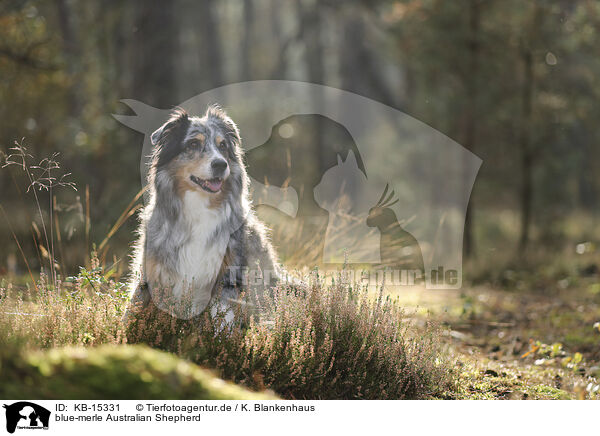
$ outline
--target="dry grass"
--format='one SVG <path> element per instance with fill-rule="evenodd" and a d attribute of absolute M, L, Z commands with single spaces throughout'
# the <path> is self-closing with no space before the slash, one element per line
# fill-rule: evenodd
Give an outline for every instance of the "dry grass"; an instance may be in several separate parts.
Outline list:
<path fill-rule="evenodd" d="M 121 321 L 128 297 L 122 284 L 105 278 L 101 267 L 97 266 L 90 271 L 83 268 L 78 276 L 72 278 L 66 283 L 58 281 L 56 286 L 48 284 L 43 275 L 37 286 L 18 290 L 9 284 L 0 287 L 0 326 L 2 331 L 9 335 L 19 338 L 23 346 L 46 348 L 69 345 L 120 344 L 126 342 L 124 331 Z M 97 260 L 93 258 L 93 264 L 97 264 Z"/>

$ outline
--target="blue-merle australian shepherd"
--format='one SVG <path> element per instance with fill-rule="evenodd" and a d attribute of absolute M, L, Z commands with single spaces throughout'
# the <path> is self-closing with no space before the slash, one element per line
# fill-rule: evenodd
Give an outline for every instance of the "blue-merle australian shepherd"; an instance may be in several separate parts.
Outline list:
<path fill-rule="evenodd" d="M 177 317 L 188 319 L 202 312 L 214 298 L 212 309 L 219 308 L 225 313 L 227 322 L 233 321 L 234 308 L 240 301 L 240 292 L 258 295 L 268 286 L 274 285 L 281 274 L 273 249 L 265 234 L 265 229 L 251 210 L 248 189 L 248 177 L 244 166 L 240 135 L 237 126 L 223 110 L 216 106 L 211 106 L 202 117 L 191 116 L 182 109 L 174 110 L 169 120 L 151 135 L 153 150 L 148 179 L 149 201 L 142 213 L 138 240 L 133 263 L 132 304 L 136 307 L 153 304 Z M 251 271 L 258 271 L 251 283 L 247 279 Z"/>

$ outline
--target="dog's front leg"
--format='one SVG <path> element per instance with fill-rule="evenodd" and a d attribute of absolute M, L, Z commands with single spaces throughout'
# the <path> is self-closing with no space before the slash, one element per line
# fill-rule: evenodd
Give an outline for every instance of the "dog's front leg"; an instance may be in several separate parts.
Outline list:
<path fill-rule="evenodd" d="M 235 313 L 236 305 L 239 301 L 238 296 L 238 291 L 232 287 L 223 287 L 215 296 L 215 301 L 211 305 L 210 309 L 213 320 L 222 320 L 222 324 L 218 327 L 218 331 L 222 330 L 225 326 L 231 327 L 235 320 Z"/>
<path fill-rule="evenodd" d="M 213 289 L 211 308 L 211 315 L 214 320 L 219 314 L 223 314 L 224 323 L 230 326 L 233 324 L 236 313 L 241 313 L 241 307 L 240 292 L 243 282 L 243 272 L 245 261 L 242 253 L 243 249 L 242 242 L 243 228 L 240 228 L 231 235 L 227 249 L 222 262 L 219 280 Z"/>
<path fill-rule="evenodd" d="M 147 308 L 150 302 L 151 298 L 148 286 L 146 283 L 140 282 L 136 287 L 123 317 L 123 321 L 125 326 L 131 318 L 133 313 L 138 312 Z"/>

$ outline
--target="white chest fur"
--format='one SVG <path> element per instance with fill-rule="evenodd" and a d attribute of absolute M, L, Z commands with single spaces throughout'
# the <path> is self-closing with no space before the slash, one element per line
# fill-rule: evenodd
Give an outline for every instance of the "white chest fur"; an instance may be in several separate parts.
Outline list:
<path fill-rule="evenodd" d="M 176 267 L 179 279 L 173 290 L 176 297 L 180 297 L 189 292 L 196 310 L 203 310 L 210 300 L 212 290 L 219 273 L 230 237 L 229 232 L 216 232 L 229 217 L 231 212 L 229 205 L 225 202 L 219 208 L 209 208 L 209 197 L 201 193 L 188 191 L 185 195 L 183 201 L 184 206 L 182 218 L 189 236 L 179 250 Z"/>

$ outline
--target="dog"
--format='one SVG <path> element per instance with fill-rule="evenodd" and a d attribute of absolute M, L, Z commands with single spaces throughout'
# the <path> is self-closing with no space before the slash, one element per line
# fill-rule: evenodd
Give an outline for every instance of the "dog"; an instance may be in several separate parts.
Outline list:
<path fill-rule="evenodd" d="M 233 120 L 219 106 L 210 106 L 202 117 L 192 116 L 182 109 L 174 110 L 167 122 L 150 135 L 153 148 L 148 176 L 149 202 L 140 215 L 139 237 L 135 247 L 132 265 L 133 276 L 130 286 L 132 295 L 129 313 L 132 307 L 145 307 L 151 303 L 179 318 L 189 319 L 201 313 L 215 299 L 212 311 L 223 310 L 227 323 L 233 322 L 235 304 L 241 304 L 240 292 L 253 296 L 249 303 L 259 304 L 261 294 L 280 280 L 281 272 L 274 250 L 267 236 L 265 227 L 256 217 L 252 209 L 248 191 L 248 180 L 239 130 Z M 259 271 L 250 284 L 248 280 L 248 271 Z"/>

